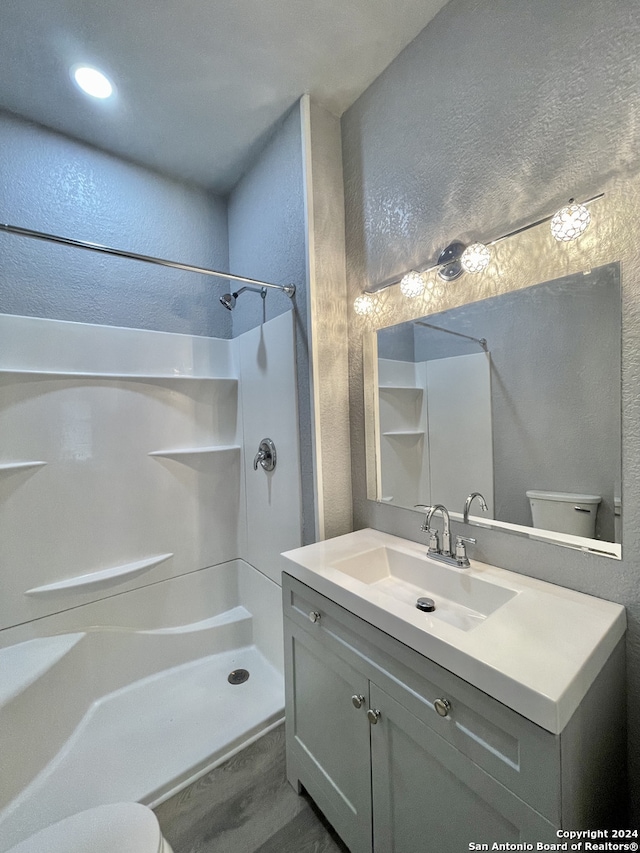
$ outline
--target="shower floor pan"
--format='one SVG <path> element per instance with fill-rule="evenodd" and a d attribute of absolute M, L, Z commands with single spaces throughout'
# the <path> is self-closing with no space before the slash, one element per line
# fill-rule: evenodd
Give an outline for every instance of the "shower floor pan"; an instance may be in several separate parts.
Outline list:
<path fill-rule="evenodd" d="M 35 639 L 0 650 L 0 670 L 13 677 L 0 679 L 0 752 L 4 755 L 0 777 L 0 851 L 4 851 L 41 828 L 68 815 L 93 806 L 122 801 L 137 801 L 154 806 L 277 724 L 284 718 L 284 687 L 282 674 L 254 644 L 255 620 L 246 608 L 236 605 L 205 620 L 168 628 L 93 628 Z M 246 669 L 250 677 L 239 685 L 228 682 L 231 671 Z"/>
<path fill-rule="evenodd" d="M 0 817 L 0 850 L 10 846 L 26 824 L 35 832 L 35 822 L 44 826 L 63 815 L 104 803 L 134 801 L 155 805 L 237 747 L 246 743 L 282 717 L 283 678 L 265 659 L 254 646 L 219 654 L 160 673 L 95 702 L 63 748 Z M 239 668 L 249 669 L 250 677 L 244 684 L 232 685 L 226 680 L 230 672 Z"/>

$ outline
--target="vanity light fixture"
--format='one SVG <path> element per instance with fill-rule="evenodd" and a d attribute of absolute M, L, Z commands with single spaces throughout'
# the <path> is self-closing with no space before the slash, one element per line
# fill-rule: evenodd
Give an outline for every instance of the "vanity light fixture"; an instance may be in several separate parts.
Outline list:
<path fill-rule="evenodd" d="M 551 216 L 544 217 L 496 238 L 487 244 L 475 242 L 468 246 L 459 241 L 451 242 L 441 253 L 436 261 L 374 285 L 370 285 L 354 300 L 354 309 L 357 314 L 362 315 L 370 314 L 374 309 L 376 304 L 371 295 L 399 283 L 402 294 L 412 299 L 422 294 L 427 283 L 425 274 L 434 270 L 443 281 L 452 282 L 461 276 L 464 272 L 476 274 L 487 268 L 491 258 L 491 247 L 501 241 L 549 221 L 553 238 L 560 242 L 569 242 L 580 236 L 590 224 L 591 218 L 587 205 L 603 197 L 605 193 L 600 193 L 579 204 L 570 199 L 568 204 Z"/>
<path fill-rule="evenodd" d="M 482 243 L 476 242 L 467 247 L 463 252 L 460 258 L 461 265 L 464 271 L 472 274 L 476 274 L 483 271 L 489 265 L 491 254 L 489 248 Z"/>
<path fill-rule="evenodd" d="M 565 206 L 556 213 L 551 220 L 550 226 L 553 237 L 560 242 L 568 242 L 574 240 L 584 232 L 588 226 L 591 220 L 591 214 L 584 204 L 576 204 L 573 199 L 570 199 L 569 205 Z"/>
<path fill-rule="evenodd" d="M 353 305 L 355 313 L 362 316 L 368 315 L 373 312 L 375 305 L 375 298 L 366 292 L 356 297 Z"/>
<path fill-rule="evenodd" d="M 412 270 L 404 275 L 400 282 L 400 289 L 404 296 L 411 298 L 415 298 L 419 296 L 423 293 L 425 286 L 425 280 L 422 274 L 414 270 Z"/>

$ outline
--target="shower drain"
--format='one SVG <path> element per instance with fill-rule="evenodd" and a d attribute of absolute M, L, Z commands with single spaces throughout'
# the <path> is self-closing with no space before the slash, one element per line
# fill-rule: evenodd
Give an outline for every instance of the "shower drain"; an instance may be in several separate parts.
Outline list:
<path fill-rule="evenodd" d="M 228 682 L 234 685 L 241 684 L 247 681 L 250 674 L 248 670 L 244 669 L 238 669 L 232 671 L 228 676 Z"/>

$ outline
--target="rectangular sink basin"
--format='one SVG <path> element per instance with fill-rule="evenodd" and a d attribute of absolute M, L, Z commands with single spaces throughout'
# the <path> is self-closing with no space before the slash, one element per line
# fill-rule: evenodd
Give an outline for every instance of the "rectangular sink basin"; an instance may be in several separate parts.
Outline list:
<path fill-rule="evenodd" d="M 624 634 L 626 622 L 624 607 L 473 559 L 467 569 L 445 564 L 428 557 L 426 545 L 371 529 L 362 529 L 284 553 L 284 570 L 295 579 L 526 717 L 555 735 L 563 730 Z M 423 612 L 415 607 L 418 597 L 433 598 L 435 611 Z M 331 614 L 315 629 L 331 632 Z"/>
<path fill-rule="evenodd" d="M 517 594 L 517 592 L 465 573 L 453 566 L 449 566 L 387 546 L 382 546 L 332 562 L 331 567 L 416 610 L 417 599 L 423 597 L 431 598 L 435 604 L 435 610 L 424 614 L 426 618 L 438 619 L 465 631 L 470 631 Z"/>

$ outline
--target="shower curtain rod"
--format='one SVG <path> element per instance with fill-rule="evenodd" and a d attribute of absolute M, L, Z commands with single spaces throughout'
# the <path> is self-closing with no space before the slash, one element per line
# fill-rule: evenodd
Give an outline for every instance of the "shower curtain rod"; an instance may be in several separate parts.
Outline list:
<path fill-rule="evenodd" d="M 259 286 L 283 291 L 288 297 L 293 298 L 297 287 L 293 284 L 283 285 L 274 284 L 255 279 L 172 261 L 114 248 L 95 243 L 72 239 L 7 224 L 0 223 L 0 231 L 50 242 L 71 246 L 109 255 L 126 258 L 172 268 L 251 284 Z"/>
<path fill-rule="evenodd" d="M 479 344 L 485 352 L 488 352 L 487 341 L 485 338 L 478 339 L 474 337 L 458 332 L 434 325 L 421 320 L 416 320 L 413 324 L 429 328 L 472 341 Z"/>

